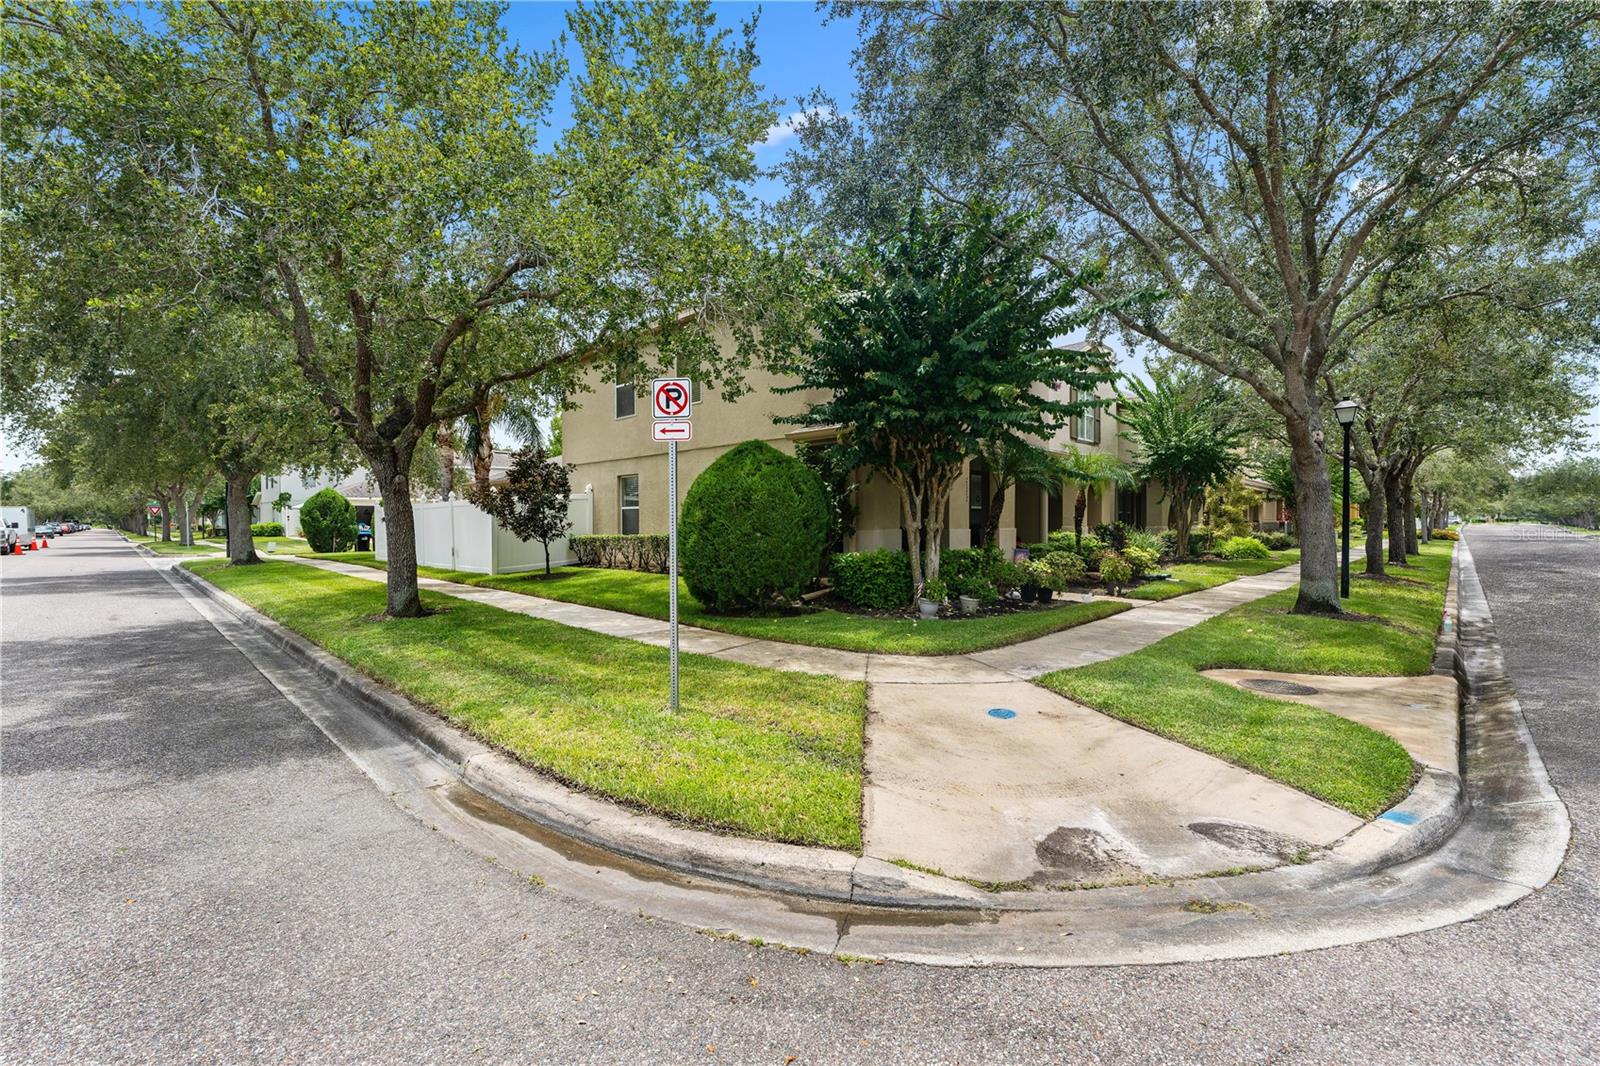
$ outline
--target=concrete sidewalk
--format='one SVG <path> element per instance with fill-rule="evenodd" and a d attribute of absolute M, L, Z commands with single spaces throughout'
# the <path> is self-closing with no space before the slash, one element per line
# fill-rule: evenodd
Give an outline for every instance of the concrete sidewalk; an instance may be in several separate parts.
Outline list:
<path fill-rule="evenodd" d="M 1131 610 L 1032 640 L 965 655 L 927 656 L 860 653 L 748 637 L 683 625 L 679 626 L 680 647 L 686 651 L 768 668 L 823 674 L 869 683 L 978 684 L 1030 679 L 1049 672 L 1125 655 L 1237 606 L 1293 586 L 1299 579 L 1298 563 L 1284 568 L 1162 602 L 1131 601 Z M 670 645 L 670 623 L 639 615 L 419 576 L 420 588 L 591 631 L 663 647 Z M 284 557 L 288 561 L 374 582 L 385 581 L 384 571 L 356 564 L 300 557 Z"/>

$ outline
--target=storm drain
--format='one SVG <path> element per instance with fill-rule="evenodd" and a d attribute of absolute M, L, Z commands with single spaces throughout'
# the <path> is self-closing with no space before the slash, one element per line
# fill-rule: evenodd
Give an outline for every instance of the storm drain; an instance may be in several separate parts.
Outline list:
<path fill-rule="evenodd" d="M 1240 686 L 1258 691 L 1278 695 L 1301 696 L 1316 694 L 1318 689 L 1302 684 L 1274 678 L 1248 678 L 1240 681 Z"/>

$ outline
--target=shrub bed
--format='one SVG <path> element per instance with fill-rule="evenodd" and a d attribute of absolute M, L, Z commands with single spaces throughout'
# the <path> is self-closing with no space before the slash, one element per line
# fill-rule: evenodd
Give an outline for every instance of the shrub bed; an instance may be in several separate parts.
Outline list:
<path fill-rule="evenodd" d="M 1237 536 L 1228 538 L 1217 545 L 1215 550 L 1217 554 L 1226 560 L 1251 559 L 1270 559 L 1270 553 L 1263 542 L 1251 536 Z"/>
<path fill-rule="evenodd" d="M 876 551 L 839 553 L 832 557 L 830 568 L 836 594 L 852 605 L 865 608 L 884 610 L 903 608 L 910 604 L 913 591 L 909 558 L 905 553 L 881 549 Z"/>
<path fill-rule="evenodd" d="M 669 537 L 665 534 L 614 534 L 606 535 L 590 534 L 572 537 L 570 543 L 578 564 L 584 566 L 658 573 L 666 573 L 669 557 Z"/>
<path fill-rule="evenodd" d="M 264 537 L 285 535 L 285 525 L 281 522 L 261 522 L 251 524 L 250 529 L 252 536 Z"/>

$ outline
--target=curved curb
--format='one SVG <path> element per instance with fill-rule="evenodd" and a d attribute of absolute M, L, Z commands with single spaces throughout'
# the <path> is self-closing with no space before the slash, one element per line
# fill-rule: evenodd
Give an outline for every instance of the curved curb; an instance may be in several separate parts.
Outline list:
<path fill-rule="evenodd" d="M 398 693 L 366 677 L 330 653 L 178 564 L 167 570 L 372 712 L 387 720 L 440 761 L 469 788 L 547 830 L 625 858 L 692 876 L 790 896 L 879 908 L 952 912 L 1072 912 L 1094 891 L 987 891 L 954 879 L 903 868 L 876 858 L 834 849 L 761 841 L 690 828 L 562 785 L 471 736 Z M 1460 777 L 1429 768 L 1403 800 L 1383 816 L 1350 833 L 1316 861 L 1247 875 L 1251 881 L 1281 877 L 1285 888 L 1327 887 L 1401 863 L 1435 849 L 1455 831 L 1468 807 Z M 1190 883 L 1217 879 L 1175 879 Z"/>

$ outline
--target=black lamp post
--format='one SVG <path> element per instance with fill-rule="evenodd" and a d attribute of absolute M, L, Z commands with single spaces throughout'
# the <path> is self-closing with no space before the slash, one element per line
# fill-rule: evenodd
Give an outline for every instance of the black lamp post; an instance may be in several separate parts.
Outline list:
<path fill-rule="evenodd" d="M 1343 513 L 1342 526 L 1341 597 L 1348 598 L 1350 594 L 1350 521 L 1349 506 L 1350 484 L 1350 454 L 1351 426 L 1362 406 L 1356 401 L 1347 397 L 1333 406 L 1334 413 L 1343 430 L 1343 487 L 1341 504 Z"/>

